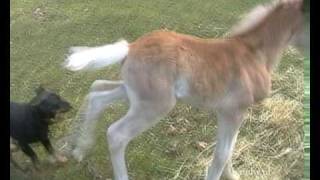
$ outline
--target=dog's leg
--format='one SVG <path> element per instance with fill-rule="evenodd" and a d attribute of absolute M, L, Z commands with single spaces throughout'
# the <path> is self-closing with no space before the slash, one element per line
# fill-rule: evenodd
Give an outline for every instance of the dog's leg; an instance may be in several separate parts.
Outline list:
<path fill-rule="evenodd" d="M 19 146 L 20 146 L 22 151 L 31 158 L 32 161 L 35 168 L 38 170 L 40 169 L 39 165 L 39 161 L 37 156 L 35 152 L 33 150 L 28 144 L 20 143 L 19 142 Z"/>
<path fill-rule="evenodd" d="M 242 121 L 243 112 L 235 111 L 230 110 L 230 112 L 218 112 L 218 120 L 217 141 L 217 145 L 215 154 L 214 159 L 211 165 L 208 170 L 207 180 L 219 180 L 226 165 L 228 162 L 227 168 L 225 171 L 226 177 L 231 180 L 235 180 L 240 178 L 234 172 L 232 168 L 231 161 L 232 153 Z"/>
<path fill-rule="evenodd" d="M 162 94 L 165 90 L 161 92 L 162 89 L 159 88 L 160 95 L 155 99 L 148 99 L 148 96 L 146 95 L 143 100 L 129 93 L 128 94 L 130 101 L 130 108 L 127 114 L 122 118 L 114 123 L 108 128 L 107 133 L 107 137 L 109 150 L 113 167 L 114 174 L 115 180 L 128 180 L 128 176 L 125 161 L 125 150 L 127 145 L 132 139 L 140 134 L 154 125 L 163 117 L 174 107 L 176 100 L 173 94 L 168 96 L 168 94 Z"/>
<path fill-rule="evenodd" d="M 49 154 L 52 156 L 54 156 L 55 159 L 59 162 L 63 163 L 67 161 L 67 158 L 57 153 L 53 147 L 49 139 L 47 138 L 42 140 L 41 141 L 41 142 L 44 146 Z"/>
<path fill-rule="evenodd" d="M 81 108 L 79 112 L 82 116 L 80 128 L 80 132 L 76 134 L 77 136 L 76 142 L 76 146 L 72 152 L 73 157 L 79 161 L 81 161 L 85 155 L 90 149 L 94 144 L 95 139 L 94 132 L 96 124 L 103 112 L 113 101 L 121 99 L 126 98 L 126 94 L 124 86 L 121 86 L 115 89 L 108 91 L 101 91 L 102 86 L 100 83 L 99 87 L 100 91 L 96 91 L 90 92 L 85 99 L 85 101 Z"/>

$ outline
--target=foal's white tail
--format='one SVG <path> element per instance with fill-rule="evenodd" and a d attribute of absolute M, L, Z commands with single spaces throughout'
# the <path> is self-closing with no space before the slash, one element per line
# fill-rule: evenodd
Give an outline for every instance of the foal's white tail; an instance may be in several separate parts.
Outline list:
<path fill-rule="evenodd" d="M 120 62 L 127 56 L 129 49 L 129 45 L 127 41 L 125 40 L 121 40 L 121 41 L 111 44 L 109 44 L 97 47 L 71 47 L 69 51 L 73 54 L 70 54 L 65 61 L 64 66 L 67 69 L 72 71 L 89 70 L 98 69 L 115 63 Z"/>

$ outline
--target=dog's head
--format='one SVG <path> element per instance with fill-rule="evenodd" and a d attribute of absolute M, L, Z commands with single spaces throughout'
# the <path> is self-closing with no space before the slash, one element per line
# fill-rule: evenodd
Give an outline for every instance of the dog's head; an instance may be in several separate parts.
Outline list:
<path fill-rule="evenodd" d="M 57 121 L 57 120 L 53 119 L 58 115 L 62 113 L 64 113 L 68 111 L 72 108 L 70 104 L 65 100 L 60 97 L 60 96 L 53 92 L 43 88 L 42 85 L 35 90 L 37 96 L 33 98 L 30 103 L 36 107 L 41 113 L 44 117 L 44 118 L 50 122 L 47 123 L 53 123 Z"/>

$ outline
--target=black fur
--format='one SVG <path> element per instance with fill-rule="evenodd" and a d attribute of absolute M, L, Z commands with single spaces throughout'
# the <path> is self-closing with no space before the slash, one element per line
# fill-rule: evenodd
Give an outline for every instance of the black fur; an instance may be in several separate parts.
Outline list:
<path fill-rule="evenodd" d="M 36 154 L 29 145 L 32 143 L 41 142 L 49 153 L 53 155 L 55 153 L 48 136 L 48 126 L 52 123 L 56 121 L 52 121 L 58 113 L 63 113 L 68 111 L 72 108 L 69 103 L 61 98 L 56 94 L 41 87 L 36 90 L 36 96 L 28 103 L 20 103 L 10 102 L 10 137 L 14 139 L 23 152 L 30 157 L 32 161 L 37 169 L 39 161 Z M 18 165 L 12 160 L 13 164 L 16 166 Z"/>

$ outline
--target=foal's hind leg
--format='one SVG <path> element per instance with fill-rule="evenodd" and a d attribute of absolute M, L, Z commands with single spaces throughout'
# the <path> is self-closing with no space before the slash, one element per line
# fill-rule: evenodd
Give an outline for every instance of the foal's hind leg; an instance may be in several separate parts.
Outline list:
<path fill-rule="evenodd" d="M 94 144 L 95 137 L 94 132 L 96 124 L 103 112 L 113 101 L 121 99 L 126 98 L 126 94 L 123 86 L 119 82 L 120 86 L 112 90 L 109 90 L 111 86 L 112 87 L 119 84 L 114 83 L 110 83 L 110 81 L 99 80 L 99 83 L 95 82 L 92 86 L 91 91 L 87 96 L 78 114 L 82 120 L 80 126 L 80 132 L 75 134 L 77 136 L 76 142 L 76 146 L 72 153 L 73 157 L 79 161 L 81 161 L 86 153 Z M 104 90 L 108 89 L 108 91 Z"/>
<path fill-rule="evenodd" d="M 156 99 L 144 98 L 143 100 L 137 96 L 128 94 L 131 104 L 130 108 L 127 114 L 122 118 L 114 123 L 108 128 L 107 132 L 107 136 L 111 158 L 114 174 L 115 180 L 128 180 L 128 176 L 125 161 L 125 150 L 127 145 L 132 139 L 151 127 L 159 121 L 161 117 L 165 116 L 174 106 L 176 101 L 174 96 L 168 92 L 168 94 L 163 94 L 162 98 L 154 98 Z"/>
<path fill-rule="evenodd" d="M 108 91 L 116 88 L 123 85 L 123 81 L 118 81 L 102 80 L 95 80 L 91 86 L 90 88 L 90 92 L 103 91 Z"/>

